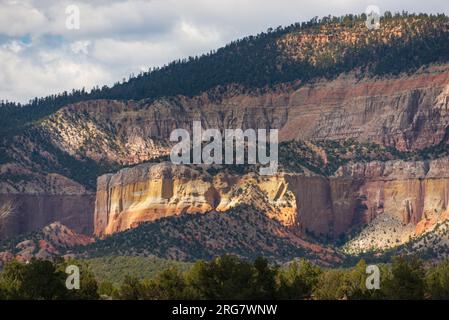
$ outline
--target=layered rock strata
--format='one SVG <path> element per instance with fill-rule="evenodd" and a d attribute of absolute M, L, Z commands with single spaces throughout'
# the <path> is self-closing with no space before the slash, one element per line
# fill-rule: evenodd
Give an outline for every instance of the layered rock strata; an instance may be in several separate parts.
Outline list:
<path fill-rule="evenodd" d="M 223 212 L 242 203 L 250 204 L 298 233 L 335 238 L 349 232 L 355 228 L 369 223 L 380 216 L 387 215 L 399 221 L 404 225 L 412 225 L 413 235 L 419 235 L 437 222 L 447 219 L 449 196 L 449 160 L 445 158 L 439 160 L 414 162 L 396 161 L 361 163 L 351 163 L 340 168 L 335 175 L 329 178 L 313 174 L 279 173 L 274 176 L 261 177 L 253 172 L 242 176 L 219 173 L 211 176 L 204 167 L 191 167 L 174 165 L 170 163 L 144 164 L 100 177 L 98 183 L 95 216 L 95 235 L 105 235 L 131 228 L 145 221 L 154 221 L 164 217 L 183 214 L 204 213 L 215 210 Z"/>

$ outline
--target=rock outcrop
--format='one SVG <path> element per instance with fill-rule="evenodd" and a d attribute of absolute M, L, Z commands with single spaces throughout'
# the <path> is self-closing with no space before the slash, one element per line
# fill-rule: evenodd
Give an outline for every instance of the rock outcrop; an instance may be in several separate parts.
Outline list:
<path fill-rule="evenodd" d="M 14 259 L 25 262 L 33 258 L 40 259 L 48 259 L 65 254 L 69 257 L 68 251 L 72 248 L 78 246 L 84 246 L 91 243 L 95 240 L 88 236 L 77 233 L 59 222 L 55 222 L 46 226 L 39 231 L 21 237 L 4 243 L 0 245 L 0 266 L 4 263 Z"/>
<path fill-rule="evenodd" d="M 401 161 L 374 162 L 366 164 L 356 163 L 341 167 L 334 179 L 343 179 L 360 180 L 360 185 L 358 189 L 359 204 L 364 210 L 364 219 L 367 223 L 380 214 L 387 213 L 397 218 L 405 224 L 411 223 L 415 225 L 424 220 L 434 219 L 449 210 L 449 158 L 442 158 L 438 160 L 409 162 Z"/>
<path fill-rule="evenodd" d="M 288 188 L 288 184 L 283 175 L 268 177 L 261 177 L 253 173 L 242 176 L 221 173 L 213 176 L 206 171 L 205 167 L 189 167 L 166 162 L 155 164 L 146 163 L 132 168 L 123 169 L 116 174 L 102 175 L 98 180 L 95 216 L 95 235 L 104 235 L 132 228 L 145 221 L 153 221 L 167 216 L 195 213 L 206 213 L 214 210 L 225 211 L 242 203 L 251 203 L 272 217 L 280 221 L 285 225 L 290 226 L 295 224 L 295 197 Z"/>
<path fill-rule="evenodd" d="M 0 182 L 0 207 L 9 205 L 10 209 L 7 216 L 0 220 L 0 240 L 40 229 L 56 221 L 60 222 L 79 233 L 91 235 L 93 231 L 93 215 L 95 204 L 95 193 L 88 190 L 82 185 L 60 174 L 54 173 L 47 174 L 29 169 L 17 165 L 7 164 L 0 167 L 0 176 L 7 177 Z"/>
<path fill-rule="evenodd" d="M 407 242 L 412 238 L 418 236 L 432 229 L 435 225 L 448 219 L 449 209 L 449 158 L 436 159 L 438 160 L 409 162 L 401 161 L 374 162 L 365 164 L 355 163 L 342 167 L 333 179 L 353 180 L 359 181 L 356 193 L 356 210 L 353 216 L 352 225 L 369 225 L 362 233 L 345 246 L 349 252 L 358 252 L 373 249 L 380 249 L 393 247 Z"/>

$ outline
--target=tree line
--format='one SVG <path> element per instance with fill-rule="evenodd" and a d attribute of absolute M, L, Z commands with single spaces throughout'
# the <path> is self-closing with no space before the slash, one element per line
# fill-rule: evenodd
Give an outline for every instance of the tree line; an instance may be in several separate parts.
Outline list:
<path fill-rule="evenodd" d="M 253 261 L 243 260 L 235 256 L 226 255 L 209 261 L 198 261 L 187 271 L 182 272 L 173 267 L 162 271 L 151 279 L 141 279 L 127 275 L 120 284 L 105 282 L 98 283 L 88 265 L 79 261 L 66 261 L 59 259 L 53 262 L 38 260 L 33 260 L 26 264 L 15 261 L 7 263 L 0 275 L 0 299 L 116 299 L 131 300 L 230 299 L 272 299 L 285 300 L 318 299 L 449 299 L 449 260 L 433 265 L 425 265 L 423 261 L 414 256 L 395 256 L 390 264 L 380 265 L 380 289 L 370 289 L 366 288 L 366 280 L 369 275 L 366 271 L 367 264 L 363 259 L 353 268 L 331 269 L 321 268 L 305 260 L 296 261 L 284 266 L 273 265 L 263 258 L 258 258 Z M 75 264 L 81 267 L 80 290 L 69 290 L 64 286 L 67 275 L 64 271 L 67 264 Z"/>

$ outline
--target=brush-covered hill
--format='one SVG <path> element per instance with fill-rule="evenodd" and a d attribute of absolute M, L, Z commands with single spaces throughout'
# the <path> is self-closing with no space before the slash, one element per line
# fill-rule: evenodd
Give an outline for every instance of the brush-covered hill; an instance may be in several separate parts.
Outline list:
<path fill-rule="evenodd" d="M 278 222 L 269 218 L 264 214 L 249 206 L 240 206 L 223 213 L 217 212 L 212 212 L 201 214 L 175 216 L 148 223 L 144 223 L 132 229 L 108 236 L 89 245 L 80 247 L 77 251 L 80 257 L 87 258 L 117 255 L 148 256 L 152 255 L 164 258 L 185 261 L 194 261 L 200 259 L 210 259 L 225 254 L 232 254 L 243 258 L 252 259 L 263 256 L 273 261 L 284 262 L 297 258 L 305 257 L 321 265 L 331 265 L 343 263 L 343 256 L 328 248 L 302 240 L 293 232 Z"/>
<path fill-rule="evenodd" d="M 59 222 L 55 222 L 37 231 L 11 238 L 0 242 L 0 268 L 6 262 L 15 259 L 19 261 L 26 262 L 33 258 L 40 259 L 52 259 L 59 256 L 70 255 L 70 250 L 75 247 L 86 245 L 94 241 L 94 239 L 85 235 L 79 234 L 68 228 Z"/>

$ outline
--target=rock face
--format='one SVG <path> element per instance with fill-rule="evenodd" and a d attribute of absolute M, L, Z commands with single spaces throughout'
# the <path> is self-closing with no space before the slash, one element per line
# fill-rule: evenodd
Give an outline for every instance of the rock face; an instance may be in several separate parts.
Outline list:
<path fill-rule="evenodd" d="M 93 233 L 93 214 L 95 206 L 95 194 L 88 193 L 77 195 L 67 195 L 61 194 L 57 195 L 47 194 L 0 194 L 0 203 L 13 203 L 14 209 L 6 220 L 4 225 L 0 233 L 0 239 L 2 239 L 37 230 L 55 221 L 59 221 L 79 233 L 90 235 Z"/>
<path fill-rule="evenodd" d="M 241 203 L 253 203 L 272 217 L 289 226 L 295 224 L 295 205 L 294 196 L 288 188 L 284 176 L 276 176 L 265 179 L 254 174 L 248 174 L 243 176 L 222 174 L 213 176 L 200 168 L 192 168 L 185 166 L 179 166 L 166 162 L 158 164 L 143 164 L 132 168 L 124 169 L 115 174 L 102 175 L 98 180 L 95 216 L 95 235 L 104 235 L 132 228 L 145 221 L 152 221 L 168 216 L 193 213 L 205 213 L 213 210 L 226 211 Z"/>
<path fill-rule="evenodd" d="M 298 222 L 302 230 L 306 229 L 316 234 L 329 235 L 335 238 L 356 228 L 369 223 L 379 217 L 389 217 L 399 222 L 404 226 L 414 226 L 406 230 L 407 234 L 400 237 L 403 244 L 409 237 L 421 234 L 438 222 L 446 219 L 449 208 L 449 158 L 443 158 L 438 160 L 409 162 L 399 160 L 382 162 L 375 161 L 368 163 L 352 163 L 341 167 L 334 176 L 325 179 L 320 183 L 320 187 L 307 181 L 307 184 L 298 186 L 293 191 L 296 197 L 298 212 Z M 301 193 L 306 195 L 301 202 Z"/>
<path fill-rule="evenodd" d="M 362 80 L 358 81 L 350 77 L 342 77 L 334 81 L 319 83 L 314 86 L 304 86 L 289 96 L 288 118 L 281 130 L 281 137 L 286 140 L 295 138 L 308 139 L 341 139 L 354 138 L 360 141 L 368 141 L 387 146 L 393 146 L 400 150 L 412 150 L 424 148 L 446 140 L 446 129 L 448 122 L 448 113 L 449 74 L 445 71 L 440 73 L 425 72 L 408 77 L 374 80 Z"/>
<path fill-rule="evenodd" d="M 367 164 L 355 164 L 344 167 L 336 174 L 342 178 L 361 179 L 363 183 L 358 190 L 363 205 L 366 209 L 366 220 L 372 220 L 375 216 L 385 212 L 391 214 L 407 224 L 411 223 L 416 224 L 423 219 L 429 219 L 443 213 L 448 209 L 449 199 L 449 161 L 447 157 L 438 160 L 413 162 L 395 161 L 388 161 L 384 163 L 375 162 Z"/>
<path fill-rule="evenodd" d="M 0 217 L 0 240 L 2 239 L 37 230 L 55 221 L 60 221 L 76 232 L 91 235 L 93 231 L 93 215 L 95 207 L 95 193 L 87 190 L 81 185 L 62 176 L 55 174 L 45 175 L 44 174 L 23 176 L 27 178 L 14 184 L 7 181 L 0 182 L 0 208 L 4 206 L 10 206 L 9 214 L 2 219 Z"/>
<path fill-rule="evenodd" d="M 11 145 L 8 151 L 8 155 L 13 161 L 0 165 L 0 208 L 10 205 L 11 209 L 7 216 L 0 220 L 0 239 L 11 237 L 38 230 L 55 221 L 60 221 L 79 233 L 92 234 L 93 230 L 93 218 L 95 198 L 95 192 L 91 191 L 85 186 L 68 177 L 63 175 L 71 164 L 64 154 L 58 162 L 56 155 L 49 152 L 35 144 L 17 138 L 16 142 Z M 85 164 L 81 162 L 80 170 L 86 170 L 81 167 Z M 75 168 L 76 174 L 80 175 L 79 170 Z"/>
<path fill-rule="evenodd" d="M 443 158 L 438 160 L 415 162 L 395 161 L 363 163 L 352 163 L 341 167 L 334 176 L 328 178 L 316 175 L 280 173 L 276 176 L 262 177 L 252 173 L 241 176 L 220 174 L 213 176 L 201 168 L 192 168 L 165 163 L 157 164 L 144 164 L 133 168 L 122 170 L 114 175 L 106 175 L 99 178 L 95 214 L 95 234 L 104 235 L 132 228 L 145 221 L 152 221 L 165 217 L 187 213 L 205 213 L 211 211 L 225 211 L 242 203 L 254 205 L 260 210 L 300 234 L 309 234 L 336 238 L 381 216 L 387 215 L 405 226 L 409 225 L 407 236 L 418 235 L 438 222 L 447 219 L 449 200 L 449 159 Z M 403 234 L 401 239 L 405 241 L 407 237 Z"/>
<path fill-rule="evenodd" d="M 449 119 L 448 113 L 449 97 L 449 65 L 427 67 L 413 75 L 374 79 L 370 78 L 359 79 L 355 74 L 342 75 L 333 81 L 318 81 L 312 84 L 290 84 L 263 92 L 248 92 L 238 87 L 229 87 L 216 98 L 208 92 L 191 98 L 180 96 L 148 102 L 89 101 L 65 107 L 41 125 L 50 132 L 54 143 L 75 154 L 81 152 L 94 159 L 113 160 L 125 164 L 134 164 L 168 152 L 168 147 L 156 139 L 168 139 L 172 130 L 179 128 L 191 129 L 193 121 L 202 121 L 203 128 L 276 128 L 280 129 L 280 140 L 284 141 L 298 138 L 302 140 L 351 138 L 395 147 L 401 150 L 413 150 L 425 148 L 447 140 L 446 129 Z M 80 131 L 96 137 L 95 149 Z M 57 130 L 59 122 L 67 122 L 72 129 Z M 74 115 L 82 118 L 81 124 L 73 120 Z"/>
<path fill-rule="evenodd" d="M 60 149 L 75 157 L 87 157 L 97 162 L 101 161 L 128 165 L 140 163 L 158 156 L 167 154 L 169 145 L 154 132 L 154 128 L 148 127 L 145 104 L 134 102 L 123 103 L 116 101 L 104 101 L 100 100 L 77 104 L 63 108 L 43 121 L 38 128 L 48 136 L 52 143 Z"/>
<path fill-rule="evenodd" d="M 46 174 L 38 171 L 34 171 L 17 165 L 7 164 L 0 167 L 0 174 L 19 177 L 13 181 L 6 179 L 0 182 L 0 208 L 9 206 L 9 212 L 2 220 L 0 217 L 0 240 L 40 229 L 53 222 L 59 221 L 79 233 L 91 235 L 93 231 L 93 214 L 95 206 L 95 193 L 87 190 L 80 184 L 59 174 L 54 173 Z"/>

